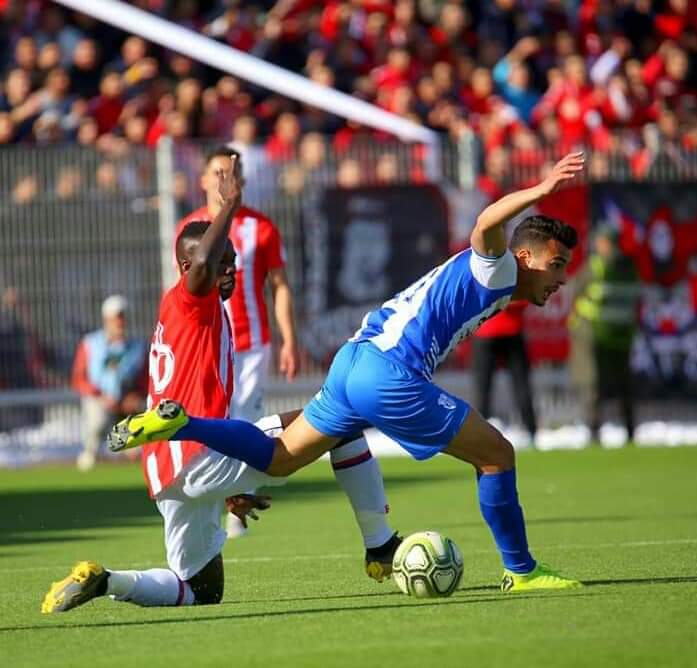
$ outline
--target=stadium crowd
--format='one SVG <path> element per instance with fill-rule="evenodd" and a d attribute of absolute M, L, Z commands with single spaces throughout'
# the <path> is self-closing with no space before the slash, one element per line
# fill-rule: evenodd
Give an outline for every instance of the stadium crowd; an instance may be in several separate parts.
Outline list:
<path fill-rule="evenodd" d="M 494 179 L 511 148 L 531 157 L 533 149 L 549 147 L 560 153 L 580 144 L 592 147 L 601 160 L 590 168 L 602 176 L 602 153 L 623 155 L 635 179 L 645 175 L 658 142 L 678 153 L 697 146 L 697 4 L 686 0 L 366 0 L 258 0 L 136 0 L 133 4 L 225 43 L 428 126 L 456 140 L 464 133 L 475 133 L 486 150 Z M 106 154 L 122 152 L 124 143 L 152 147 L 164 133 L 179 141 L 190 137 L 235 139 L 241 145 L 262 144 L 264 161 L 277 164 L 297 159 L 302 149 L 310 153 L 326 149 L 311 145 L 330 141 L 337 152 L 345 151 L 360 137 L 376 133 L 219 72 L 45 0 L 0 0 L 0 145 L 70 142 L 91 146 Z M 310 133 L 311 147 L 302 148 L 302 138 Z"/>

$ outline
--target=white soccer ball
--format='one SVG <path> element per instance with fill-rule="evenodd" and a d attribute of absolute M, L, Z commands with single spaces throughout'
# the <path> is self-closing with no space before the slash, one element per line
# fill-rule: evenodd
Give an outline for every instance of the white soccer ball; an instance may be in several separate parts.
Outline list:
<path fill-rule="evenodd" d="M 392 578 L 403 593 L 418 598 L 448 597 L 456 590 L 463 573 L 463 559 L 460 550 L 452 540 L 434 531 L 427 531 L 412 534 L 405 538 L 394 554 Z"/>

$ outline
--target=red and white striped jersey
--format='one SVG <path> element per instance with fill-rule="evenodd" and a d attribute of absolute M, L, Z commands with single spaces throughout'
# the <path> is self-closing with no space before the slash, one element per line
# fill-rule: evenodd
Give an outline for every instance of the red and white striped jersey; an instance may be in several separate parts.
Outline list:
<path fill-rule="evenodd" d="M 225 304 L 233 327 L 235 350 L 241 352 L 258 348 L 270 342 L 271 337 L 268 310 L 264 294 L 264 284 L 270 270 L 285 267 L 285 254 L 280 234 L 278 230 L 267 216 L 248 207 L 242 206 L 234 217 L 230 231 L 230 238 L 237 254 L 236 265 L 236 286 L 232 296 Z M 175 234 L 175 243 L 183 229 L 190 222 L 200 220 L 209 221 L 213 220 L 205 206 L 196 210 L 184 218 L 178 223 Z"/>
<path fill-rule="evenodd" d="M 190 414 L 210 418 L 224 418 L 228 416 L 233 390 L 233 356 L 230 325 L 216 286 L 207 296 L 193 296 L 187 289 L 186 276 L 182 276 L 178 283 L 163 296 L 160 306 L 158 320 L 152 339 L 149 360 L 149 386 L 148 405 L 153 407 L 161 398 L 170 398 L 182 403 Z M 142 464 L 150 493 L 153 497 L 173 482 L 188 463 L 208 449 L 204 445 L 191 441 L 169 441 L 144 445 L 142 452 Z"/>

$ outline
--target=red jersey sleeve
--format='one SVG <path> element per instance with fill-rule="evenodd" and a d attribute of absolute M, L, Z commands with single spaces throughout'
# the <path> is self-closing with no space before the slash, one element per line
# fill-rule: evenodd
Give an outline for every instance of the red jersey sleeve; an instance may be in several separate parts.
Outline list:
<path fill-rule="evenodd" d="M 171 292 L 171 298 L 177 309 L 185 318 L 200 322 L 209 322 L 220 308 L 220 298 L 217 286 L 212 289 L 207 295 L 201 296 L 194 295 L 189 292 L 186 282 L 186 275 L 182 275 L 179 281 Z"/>
<path fill-rule="evenodd" d="M 264 259 L 267 271 L 285 267 L 286 261 L 285 251 L 280 233 L 276 227 L 269 221 L 267 221 L 267 232 L 265 235 L 263 250 Z"/>

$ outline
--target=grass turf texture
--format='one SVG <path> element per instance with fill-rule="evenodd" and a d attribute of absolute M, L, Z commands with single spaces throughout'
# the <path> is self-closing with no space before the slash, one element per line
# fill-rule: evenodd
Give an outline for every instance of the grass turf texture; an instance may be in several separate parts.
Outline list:
<path fill-rule="evenodd" d="M 225 546 L 227 585 L 222 606 L 145 609 L 103 598 L 61 615 L 41 616 L 40 602 L 51 581 L 64 577 L 75 559 L 93 559 L 113 568 L 144 568 L 164 564 L 160 516 L 146 494 L 136 465 L 105 465 L 85 476 L 66 466 L 0 473 L 0 657 L 3 666 L 148 666 L 380 666 L 504 666 L 508 668 L 535 666 L 694 666 L 697 653 L 697 473 L 697 448 L 527 453 L 519 455 L 519 487 L 528 522 L 529 540 L 537 557 L 590 585 L 574 592 L 502 596 L 497 589 L 501 568 L 489 533 L 479 516 L 473 472 L 445 456 L 423 463 L 400 459 L 382 460 L 394 526 L 404 533 L 433 528 L 455 539 L 465 556 L 465 573 L 459 590 L 449 599 L 419 602 L 398 593 L 393 582 L 375 583 L 362 574 L 362 546 L 349 508 L 324 461 L 296 475 L 285 489 L 273 491 L 274 505 L 246 536 Z"/>

